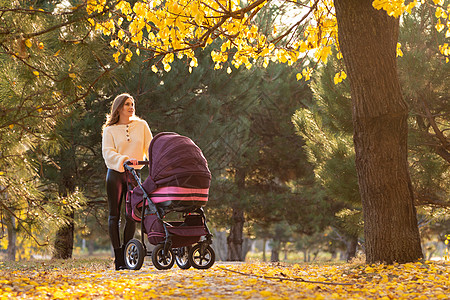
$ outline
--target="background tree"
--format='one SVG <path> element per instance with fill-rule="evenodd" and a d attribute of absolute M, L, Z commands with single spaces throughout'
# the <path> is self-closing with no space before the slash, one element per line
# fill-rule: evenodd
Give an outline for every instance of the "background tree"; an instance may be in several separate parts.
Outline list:
<path fill-rule="evenodd" d="M 427 6 L 421 6 L 403 18 L 400 34 L 400 41 L 404 48 L 408 49 L 399 60 L 399 74 L 405 99 L 409 103 L 410 115 L 409 119 L 410 129 L 409 139 L 410 151 L 410 169 L 415 189 L 416 203 L 423 205 L 448 206 L 449 202 L 448 178 L 450 145 L 448 132 L 450 128 L 449 111 L 450 65 L 445 62 L 445 58 L 437 51 L 438 45 L 445 43 L 445 38 L 435 30 L 437 23 L 434 17 L 435 11 Z"/>
<path fill-rule="evenodd" d="M 110 47 L 100 35 L 93 33 L 91 25 L 87 21 L 84 1 L 77 2 L 75 7 L 68 1 L 3 1 L 0 8 L 1 12 L 0 23 L 1 32 L 0 49 L 1 86 L 2 90 L 0 106 L 1 110 L 0 131 L 0 183 L 2 195 L 1 200 L 1 211 L 15 217 L 18 228 L 25 229 L 29 236 L 38 237 L 34 232 L 38 224 L 45 224 L 49 228 L 67 224 L 56 221 L 61 217 L 67 221 L 72 217 L 58 208 L 62 206 L 62 202 L 70 198 L 76 187 L 71 180 L 72 169 L 61 170 L 70 176 L 61 182 L 60 189 L 49 188 L 39 182 L 39 176 L 43 175 L 43 165 L 56 163 L 54 159 L 64 148 L 64 144 L 54 131 L 55 125 L 69 117 L 72 110 L 91 92 L 94 85 L 111 80 L 110 75 L 121 63 L 110 66 L 108 62 L 113 60 Z M 47 242 L 44 234 L 38 242 L 42 245 Z M 63 168 L 69 168 L 73 165 L 67 164 Z"/>
<path fill-rule="evenodd" d="M 448 192 L 440 185 L 446 182 L 445 177 L 449 165 L 436 153 L 444 153 L 437 139 L 434 143 L 430 143 L 431 136 L 427 133 L 427 126 L 416 126 L 424 123 L 423 118 L 428 115 L 422 109 L 426 106 L 433 111 L 439 111 L 434 116 L 441 118 L 437 123 L 445 129 L 445 116 L 449 114 L 442 106 L 442 101 L 431 101 L 432 97 L 426 100 L 420 96 L 427 84 L 429 94 L 434 94 L 445 102 L 445 97 L 439 96 L 441 92 L 448 90 L 448 80 L 443 79 L 447 73 L 447 66 L 435 49 L 432 41 L 436 40 L 437 36 L 430 37 L 428 33 L 435 33 L 434 26 L 430 8 L 422 5 L 406 17 L 400 28 L 400 42 L 410 50 L 399 59 L 399 72 L 405 98 L 410 108 L 409 129 L 409 163 L 417 204 L 438 214 L 427 214 L 424 209 L 420 209 L 420 223 L 432 222 L 440 219 L 442 209 L 433 206 L 446 206 L 446 196 Z M 343 228 L 358 236 L 358 224 L 362 224 L 362 219 L 358 218 L 360 201 L 357 191 L 357 182 L 354 163 L 354 154 L 351 143 L 352 124 L 349 88 L 348 84 L 336 84 L 338 77 L 332 78 L 341 69 L 334 59 L 330 59 L 324 67 L 319 69 L 312 83 L 312 89 L 315 95 L 315 101 L 306 109 L 299 110 L 293 118 L 299 129 L 299 133 L 305 137 L 311 160 L 316 167 L 315 172 L 332 199 L 342 199 L 348 205 L 338 216 L 347 216 L 347 221 L 343 220 Z M 419 48 L 422 56 L 426 53 L 431 53 L 426 59 L 418 55 Z M 425 186 L 430 193 L 422 192 Z M 420 33 L 424 37 L 413 37 Z M 337 177 L 342 179 L 338 181 L 333 179 Z M 435 152 L 436 147 L 441 149 Z M 422 226 L 422 232 L 426 229 Z M 429 90 L 433 86 L 433 91 Z M 418 195 L 428 195 L 428 197 Z"/>
<path fill-rule="evenodd" d="M 347 261 L 355 256 L 358 239 L 363 235 L 363 219 L 355 165 L 355 156 L 352 139 L 353 129 L 351 115 L 351 101 L 348 83 L 345 81 L 341 84 L 336 85 L 334 81 L 335 75 L 339 69 L 336 59 L 330 59 L 324 67 L 319 68 L 316 75 L 311 83 L 311 88 L 314 94 L 314 100 L 308 103 L 305 107 L 298 110 L 294 115 L 292 119 L 297 128 L 297 132 L 304 138 L 306 143 L 304 147 L 308 153 L 308 159 L 313 165 L 316 179 L 325 192 L 324 200 L 332 202 L 336 209 L 330 225 L 336 231 L 336 236 L 343 239 L 348 246 L 346 253 Z"/>

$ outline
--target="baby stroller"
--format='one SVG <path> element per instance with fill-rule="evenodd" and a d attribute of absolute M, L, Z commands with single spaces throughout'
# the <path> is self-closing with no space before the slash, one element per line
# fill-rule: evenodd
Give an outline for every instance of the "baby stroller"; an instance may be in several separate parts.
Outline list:
<path fill-rule="evenodd" d="M 212 240 L 212 235 L 206 224 L 206 219 L 203 208 L 207 204 L 211 175 L 206 160 L 198 146 L 190 138 L 171 132 L 163 132 L 158 134 L 153 138 L 149 147 L 149 161 L 140 161 L 139 164 L 149 164 L 149 176 L 142 183 L 134 168 L 124 163 L 125 170 L 135 178 L 137 185 L 134 189 L 128 191 L 126 202 L 126 213 L 141 224 L 141 240 L 133 239 L 128 242 L 124 251 L 125 262 L 128 268 L 134 270 L 140 270 L 146 255 L 151 256 L 153 264 L 159 270 L 170 269 L 176 263 L 181 269 L 187 269 L 192 266 L 198 269 L 209 269 L 215 262 L 215 251 L 211 248 Z M 171 213 L 181 215 L 181 220 L 173 221 L 164 221 L 165 217 Z M 147 235 L 149 243 L 156 246 L 152 251 L 147 251 L 144 240 L 145 233 Z"/>

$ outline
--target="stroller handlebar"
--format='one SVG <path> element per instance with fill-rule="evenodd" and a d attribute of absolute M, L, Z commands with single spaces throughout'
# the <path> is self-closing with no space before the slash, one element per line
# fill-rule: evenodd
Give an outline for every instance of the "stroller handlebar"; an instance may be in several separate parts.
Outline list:
<path fill-rule="evenodd" d="M 135 168 L 131 167 L 133 164 L 129 161 L 128 161 L 123 164 L 123 165 L 125 169 L 125 170 L 132 171 L 130 170 Z M 138 161 L 137 165 L 149 165 L 149 161 Z"/>
<path fill-rule="evenodd" d="M 149 163 L 149 161 L 138 161 L 137 165 L 148 165 Z M 129 161 L 128 161 L 123 164 L 125 165 L 131 165 L 133 164 Z"/>

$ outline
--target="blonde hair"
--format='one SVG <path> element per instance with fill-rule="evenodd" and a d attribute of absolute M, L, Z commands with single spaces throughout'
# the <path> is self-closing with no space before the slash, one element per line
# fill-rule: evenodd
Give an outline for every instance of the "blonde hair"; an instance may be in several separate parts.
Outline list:
<path fill-rule="evenodd" d="M 134 103 L 135 102 L 134 98 L 131 95 L 127 93 L 123 93 L 117 96 L 116 96 L 111 106 L 111 109 L 110 114 L 107 115 L 105 124 L 103 125 L 103 129 L 106 127 L 113 125 L 119 122 L 120 110 L 124 105 L 127 99 L 131 99 Z M 136 119 L 140 119 L 137 117 L 133 118 Z"/>

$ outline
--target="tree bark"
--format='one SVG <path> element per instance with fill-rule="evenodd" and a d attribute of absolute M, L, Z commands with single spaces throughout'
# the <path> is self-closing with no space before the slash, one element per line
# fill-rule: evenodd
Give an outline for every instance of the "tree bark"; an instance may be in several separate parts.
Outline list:
<path fill-rule="evenodd" d="M 277 262 L 281 261 L 279 259 L 279 247 L 274 245 L 272 248 L 271 253 L 271 262 Z"/>
<path fill-rule="evenodd" d="M 346 261 L 348 262 L 352 260 L 356 255 L 356 251 L 358 242 L 358 237 L 349 237 L 347 241 L 346 242 Z"/>
<path fill-rule="evenodd" d="M 245 219 L 244 214 L 244 210 L 238 200 L 232 209 L 232 216 L 230 232 L 227 238 L 227 244 L 228 248 L 227 259 L 229 261 L 244 261 L 242 245 L 243 247 L 243 230 Z M 245 186 L 245 171 L 239 168 L 236 172 L 236 177 L 235 179 L 239 190 L 244 190 Z"/>
<path fill-rule="evenodd" d="M 68 259 L 72 258 L 73 247 L 74 243 L 74 219 L 75 213 L 72 209 L 68 209 L 65 213 L 67 223 L 61 226 L 57 231 L 54 244 L 53 258 L 58 259 Z M 61 181 L 59 184 L 59 194 L 64 197 L 66 197 L 74 192 L 76 187 L 75 178 L 76 171 L 75 156 L 75 152 L 73 147 L 72 147 L 62 152 L 60 156 L 61 174 Z"/>
<path fill-rule="evenodd" d="M 8 261 L 15 261 L 16 257 L 17 245 L 16 247 L 17 235 L 17 231 L 15 223 L 15 219 L 14 216 L 7 214 L 6 218 L 10 219 L 6 222 L 8 237 L 7 258 Z"/>
<path fill-rule="evenodd" d="M 244 216 L 244 212 L 242 208 L 235 207 L 232 211 L 232 222 L 229 235 L 227 238 L 228 253 L 227 254 L 227 261 L 243 261 L 242 245 L 243 243 L 243 227 L 245 219 Z"/>
<path fill-rule="evenodd" d="M 262 256 L 263 263 L 264 262 L 266 262 L 266 242 L 267 242 L 265 238 L 263 240 L 263 248 L 262 253 L 263 251 Z"/>
<path fill-rule="evenodd" d="M 70 221 L 66 224 L 62 225 L 57 231 L 54 246 L 53 259 L 70 259 L 72 256 L 74 240 L 74 220 L 73 222 L 74 215 L 73 211 L 65 215 Z"/>
<path fill-rule="evenodd" d="M 414 261 L 423 257 L 421 247 L 411 182 L 408 170 L 407 153 L 407 106 L 402 97 L 396 66 L 396 49 L 399 27 L 399 20 L 388 16 L 385 11 L 378 11 L 372 7 L 372 0 L 334 0 L 338 27 L 339 46 L 342 52 L 348 77 L 350 81 L 353 111 L 354 140 L 359 187 L 363 205 L 366 258 L 367 263 L 382 262 L 390 264 L 395 262 L 402 263 Z"/>

